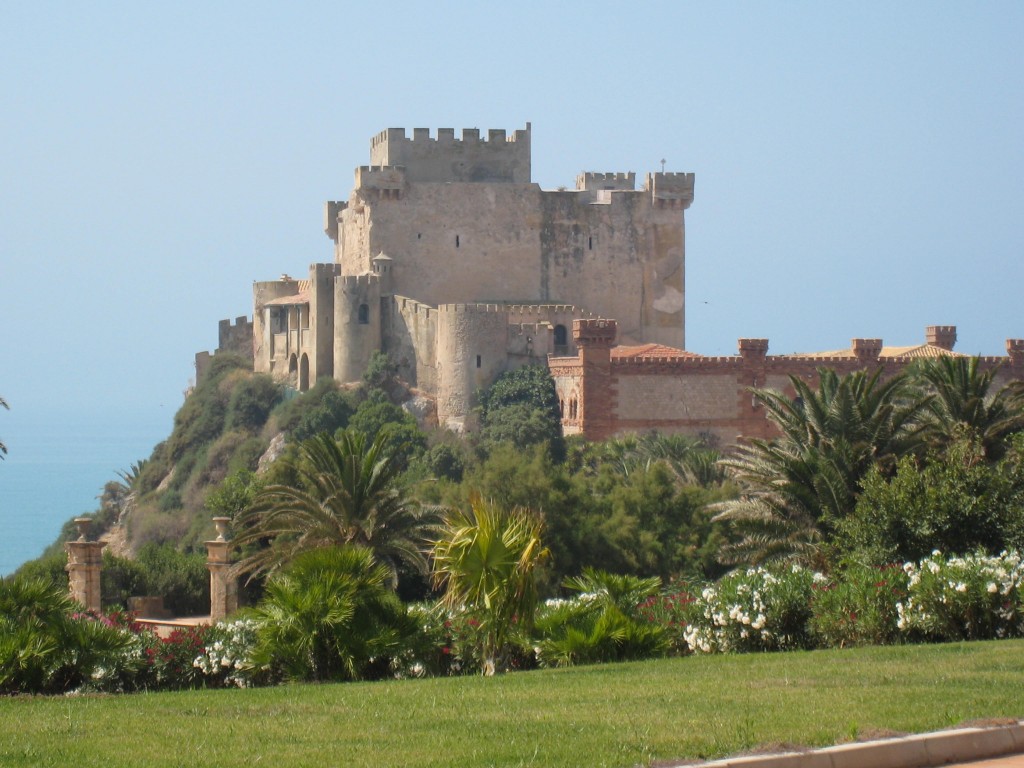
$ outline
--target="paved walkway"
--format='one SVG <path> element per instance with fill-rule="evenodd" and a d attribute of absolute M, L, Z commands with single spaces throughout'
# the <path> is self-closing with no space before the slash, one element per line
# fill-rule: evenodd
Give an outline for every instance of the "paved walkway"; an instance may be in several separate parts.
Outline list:
<path fill-rule="evenodd" d="M 1024 768 L 1024 754 L 1018 754 L 1005 757 L 986 760 L 977 762 L 965 763 L 961 763 L 948 766 L 946 768 Z"/>
<path fill-rule="evenodd" d="M 736 757 L 700 764 L 704 768 L 1024 768 L 1024 721 L 984 727 L 968 727 L 876 741 L 850 743 L 811 751 Z"/>

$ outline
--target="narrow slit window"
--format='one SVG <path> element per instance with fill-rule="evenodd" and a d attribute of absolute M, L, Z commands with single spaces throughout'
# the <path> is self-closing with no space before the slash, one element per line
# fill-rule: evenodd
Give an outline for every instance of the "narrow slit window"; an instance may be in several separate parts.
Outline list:
<path fill-rule="evenodd" d="M 476 355 L 476 368 L 481 368 L 482 364 L 482 360 L 481 355 Z"/>
<path fill-rule="evenodd" d="M 588 250 L 593 250 L 593 239 L 591 235 L 589 238 L 588 236 Z"/>
<path fill-rule="evenodd" d="M 460 248 L 460 236 L 456 234 L 455 238 L 455 242 L 456 248 Z"/>

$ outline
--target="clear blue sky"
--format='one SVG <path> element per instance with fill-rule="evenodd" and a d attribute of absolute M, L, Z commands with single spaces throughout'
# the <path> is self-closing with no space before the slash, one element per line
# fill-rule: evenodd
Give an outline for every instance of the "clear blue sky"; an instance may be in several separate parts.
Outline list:
<path fill-rule="evenodd" d="M 322 201 L 348 197 L 354 166 L 368 162 L 369 137 L 384 127 L 520 128 L 532 121 L 534 180 L 547 188 L 572 184 L 578 171 L 659 170 L 696 172 L 696 200 L 687 214 L 687 343 L 693 351 L 732 355 L 739 336 L 769 337 L 773 353 L 833 349 L 860 335 L 902 345 L 921 341 L 926 324 L 956 324 L 962 351 L 1001 354 L 1005 338 L 1024 336 L 1020 304 L 1024 234 L 1024 3 L 865 2 L 851 3 L 589 2 L 447 3 L 206 3 L 3 3 L 0 14 L 0 298 L 7 321 L 0 338 L 0 392 L 20 415 L 0 411 L 0 436 L 10 447 L 43 411 L 91 409 L 150 419 L 178 408 L 198 350 L 215 347 L 217 320 L 251 313 L 251 283 L 332 258 L 321 224 Z"/>

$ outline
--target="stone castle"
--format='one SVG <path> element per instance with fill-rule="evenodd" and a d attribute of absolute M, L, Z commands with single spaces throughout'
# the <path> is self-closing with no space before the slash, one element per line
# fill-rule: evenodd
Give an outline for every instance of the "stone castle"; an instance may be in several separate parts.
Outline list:
<path fill-rule="evenodd" d="M 402 379 L 434 401 L 438 424 L 460 431 L 471 417 L 476 392 L 504 371 L 528 364 L 548 364 L 562 404 L 564 431 L 596 438 L 645 429 L 708 434 L 730 444 L 739 435 L 763 435 L 768 424 L 751 402 L 748 386 L 787 388 L 790 373 L 811 378 L 823 364 L 843 371 L 879 365 L 891 373 L 920 356 L 952 354 L 957 331 L 952 326 L 929 326 L 924 344 L 890 349 L 877 339 L 855 339 L 848 350 L 807 355 L 768 356 L 766 339 L 740 339 L 738 356 L 707 357 L 684 351 L 685 211 L 695 198 L 693 173 L 646 173 L 639 190 L 635 173 L 579 173 L 574 189 L 544 190 L 531 181 L 530 123 L 521 131 L 489 130 L 485 139 L 477 129 L 439 129 L 432 138 L 428 129 L 387 129 L 371 139 L 370 165 L 358 167 L 349 200 L 325 203 L 323 229 L 334 245 L 334 262 L 311 264 L 307 276 L 254 283 L 254 318 L 220 322 L 220 348 L 252 354 L 255 370 L 288 379 L 301 392 L 323 375 L 344 382 L 359 381 L 373 351 L 386 352 Z M 1024 379 L 1024 340 L 1008 340 L 1008 357 L 986 359 L 984 364 L 1005 366 L 1004 375 Z M 202 374 L 210 355 L 197 355 L 197 376 Z"/>

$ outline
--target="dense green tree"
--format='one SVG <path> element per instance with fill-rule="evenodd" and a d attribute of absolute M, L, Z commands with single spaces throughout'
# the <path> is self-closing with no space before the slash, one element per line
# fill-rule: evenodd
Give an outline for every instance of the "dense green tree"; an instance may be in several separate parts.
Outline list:
<path fill-rule="evenodd" d="M 844 557 L 861 563 L 877 565 L 920 560 L 936 549 L 948 555 L 970 554 L 979 550 L 994 554 L 1004 549 L 1020 549 L 1024 544 L 1024 439 L 1017 439 L 1002 460 L 993 463 L 985 460 L 985 450 L 979 435 L 947 445 L 942 453 L 933 453 L 924 459 L 908 456 L 900 460 L 894 475 L 890 478 L 874 469 L 867 474 L 854 513 L 839 522 L 835 545 Z"/>
<path fill-rule="evenodd" d="M 334 434 L 337 430 L 346 428 L 355 410 L 352 397 L 335 389 L 329 389 L 319 398 L 318 402 L 303 410 L 290 433 L 290 440 L 297 442 L 301 442 L 321 433 Z"/>
<path fill-rule="evenodd" d="M 336 439 L 323 434 L 301 443 L 292 469 L 297 480 L 295 485 L 272 484 L 260 489 L 251 506 L 238 517 L 236 544 L 243 547 L 268 543 L 245 557 L 238 565 L 239 572 L 257 574 L 275 570 L 304 552 L 328 546 L 353 544 L 367 547 L 396 574 L 399 561 L 415 570 L 426 571 L 426 563 L 422 549 L 432 518 L 431 514 L 405 497 L 396 485 L 398 472 L 391 454 L 388 431 L 381 431 L 371 443 L 359 432 L 347 429 Z"/>
<path fill-rule="evenodd" d="M 482 441 L 486 447 L 502 442 L 510 442 L 521 450 L 538 443 L 547 442 L 557 457 L 561 458 L 564 452 L 561 435 L 561 416 L 558 399 L 550 373 L 544 366 L 527 366 L 502 373 L 491 386 L 480 394 L 479 407 Z"/>
<path fill-rule="evenodd" d="M 724 562 L 762 562 L 784 559 L 813 562 L 821 555 L 821 544 L 837 523 L 853 511 L 863 478 L 873 467 L 889 474 L 900 457 L 921 451 L 926 430 L 923 415 L 932 398 L 914 393 L 905 374 L 882 380 L 880 370 L 873 373 L 860 371 L 842 376 L 829 369 L 819 369 L 819 387 L 815 389 L 797 377 L 789 377 L 797 396 L 792 400 L 773 390 L 753 390 L 753 396 L 782 435 L 772 440 L 750 439 L 723 465 L 742 487 L 741 497 L 718 504 L 718 519 L 730 522 L 740 539 L 722 550 Z"/>
<path fill-rule="evenodd" d="M 265 597 L 255 612 L 260 627 L 253 661 L 258 665 L 266 665 L 288 679 L 317 681 L 352 680 L 380 677 L 389 674 L 389 662 L 404 648 L 404 639 L 416 630 L 402 603 L 388 587 L 390 569 L 377 561 L 369 549 L 355 546 L 325 547 L 304 553 L 268 580 Z"/>
<path fill-rule="evenodd" d="M 503 670 L 509 635 L 515 625 L 528 630 L 532 623 L 537 599 L 535 571 L 548 555 L 541 541 L 543 526 L 541 518 L 526 508 L 517 507 L 507 510 L 474 494 L 467 507 L 448 510 L 432 550 L 435 585 L 444 590 L 443 603 L 452 612 L 466 611 L 479 623 L 482 634 L 480 653 L 483 674 L 490 675 Z"/>
<path fill-rule="evenodd" d="M 715 486 L 725 481 L 725 470 L 720 464 L 721 454 L 701 439 L 683 435 L 668 435 L 653 431 L 640 435 L 632 434 L 610 439 L 599 445 L 599 457 L 604 462 L 610 462 L 626 475 L 640 468 L 648 468 L 656 463 L 663 463 L 672 473 L 680 485 Z"/>
<path fill-rule="evenodd" d="M 371 442 L 384 430 L 388 433 L 390 450 L 394 463 L 399 470 L 404 470 L 410 461 L 427 449 L 427 436 L 418 426 L 415 417 L 400 407 L 390 402 L 383 390 L 371 390 L 366 398 L 359 406 L 349 421 L 349 428 L 364 435 Z"/>

